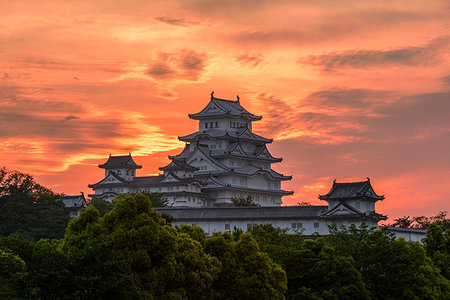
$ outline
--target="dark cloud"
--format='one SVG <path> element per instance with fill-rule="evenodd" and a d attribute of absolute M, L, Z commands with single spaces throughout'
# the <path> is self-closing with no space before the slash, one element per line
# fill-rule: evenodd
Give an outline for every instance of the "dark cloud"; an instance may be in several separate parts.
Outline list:
<path fill-rule="evenodd" d="M 81 118 L 71 115 L 69 115 L 65 117 L 64 120 L 65 121 L 67 121 L 79 119 Z"/>
<path fill-rule="evenodd" d="M 264 56 L 260 54 L 253 54 L 247 53 L 245 54 L 239 55 L 236 59 L 239 63 L 240 61 L 241 66 L 251 66 L 255 67 L 259 65 L 264 59 Z"/>
<path fill-rule="evenodd" d="M 306 101 L 312 104 L 320 105 L 324 105 L 328 107 L 339 107 L 360 108 L 364 108 L 366 107 L 384 103 L 386 98 L 388 98 L 391 92 L 363 89 L 346 89 L 332 88 L 314 92 L 307 97 L 304 102 Z"/>
<path fill-rule="evenodd" d="M 426 145 L 429 140 L 441 138 L 441 144 L 446 144 L 447 149 L 450 149 L 450 139 L 446 139 L 450 132 L 450 120 L 447 115 L 450 110 L 450 93 L 432 93 L 395 97 L 384 91 L 332 89 L 314 92 L 306 97 L 296 105 L 292 106 L 273 96 L 259 95 L 258 100 L 264 110 L 265 122 L 258 127 L 265 135 L 277 137 L 281 139 L 294 139 L 313 144 L 344 144 L 353 143 L 368 144 L 379 143 L 384 145 L 398 142 L 408 144 L 414 141 L 421 145 Z M 343 109 L 329 109 L 342 105 Z M 386 101 L 386 95 L 389 95 L 389 101 Z M 435 147 L 441 148 L 437 143 Z"/>
<path fill-rule="evenodd" d="M 208 63 L 208 55 L 203 52 L 198 52 L 188 49 L 182 49 L 177 52 L 170 53 L 164 52 L 160 52 L 157 59 L 152 63 L 146 73 L 155 79 L 163 80 L 168 79 L 173 79 L 177 78 L 194 81 L 198 80 L 204 71 Z"/>
<path fill-rule="evenodd" d="M 0 86 L 0 107 L 6 110 L 20 112 L 72 112 L 72 113 L 76 112 L 80 113 L 86 111 L 80 104 L 72 102 L 59 100 L 33 99 L 29 97 L 36 97 L 42 95 L 46 95 L 48 98 L 48 94 L 54 90 L 50 88 L 42 88 L 38 87 L 28 88 L 17 86 Z"/>
<path fill-rule="evenodd" d="M 186 20 L 183 18 L 162 17 L 156 17 L 155 19 L 158 21 L 172 25 L 177 26 L 186 26 L 188 25 Z"/>
<path fill-rule="evenodd" d="M 332 71 L 336 69 L 345 67 L 358 68 L 363 68 L 382 65 L 393 65 L 393 64 L 409 66 L 425 66 L 437 63 L 440 59 L 439 54 L 442 49 L 449 46 L 450 37 L 445 37 L 434 40 L 426 46 L 420 47 L 409 47 L 392 50 L 352 50 L 339 53 L 332 53 L 320 55 L 314 55 L 299 59 L 299 62 L 302 63 L 321 67 L 326 71 Z"/>
<path fill-rule="evenodd" d="M 86 120 L 83 122 L 61 122 L 61 118 L 37 115 L 29 113 L 13 111 L 4 108 L 0 113 L 0 137 L 19 138 L 39 138 L 69 140 L 77 139 L 88 136 L 94 139 L 105 139 L 122 136 L 121 131 L 121 124 L 120 120 L 111 118 L 99 118 L 92 120 Z"/>
<path fill-rule="evenodd" d="M 158 63 L 153 65 L 148 69 L 147 74 L 152 76 L 153 77 L 158 78 L 169 77 L 176 73 L 175 72 L 175 71 L 171 69 L 171 67 L 167 64 Z"/>
<path fill-rule="evenodd" d="M 448 75 L 441 78 L 441 79 L 444 84 L 449 87 L 450 87 L 450 75 Z"/>

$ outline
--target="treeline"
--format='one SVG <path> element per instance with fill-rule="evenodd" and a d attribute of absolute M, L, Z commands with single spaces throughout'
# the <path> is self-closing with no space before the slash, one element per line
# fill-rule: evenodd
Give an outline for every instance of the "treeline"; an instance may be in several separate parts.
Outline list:
<path fill-rule="evenodd" d="M 384 229 L 332 227 L 328 237 L 306 237 L 299 234 L 287 234 L 285 230 L 266 225 L 256 227 L 245 233 L 239 230 L 214 234 L 208 238 L 199 226 L 172 227 L 170 216 L 159 215 L 152 207 L 152 200 L 157 205 L 158 195 L 122 195 L 112 204 L 96 200 L 77 219 L 72 219 L 64 231 L 69 217 L 57 195 L 35 183 L 31 177 L 20 172 L 0 172 L 0 277 L 0 299 L 24 298 L 29 299 L 289 299 L 450 299 L 450 230 L 443 231 L 443 222 L 430 222 L 423 244 L 407 242 L 403 239 L 396 239 Z M 43 211 L 50 206 L 54 216 Z M 33 217 L 36 212 L 39 222 Z"/>
<path fill-rule="evenodd" d="M 20 235 L 14 234 L 0 239 L 0 298 L 83 299 L 262 299 L 282 299 L 287 288 L 286 273 L 264 253 L 260 251 L 257 243 L 249 232 L 235 237 L 228 233 L 218 233 L 207 239 L 200 227 L 183 226 L 179 228 L 172 227 L 152 208 L 150 200 L 143 194 L 119 196 L 110 212 L 101 217 L 99 211 L 93 206 L 86 208 L 79 217 L 70 221 L 65 237 L 60 240 L 42 240 L 35 242 Z"/>

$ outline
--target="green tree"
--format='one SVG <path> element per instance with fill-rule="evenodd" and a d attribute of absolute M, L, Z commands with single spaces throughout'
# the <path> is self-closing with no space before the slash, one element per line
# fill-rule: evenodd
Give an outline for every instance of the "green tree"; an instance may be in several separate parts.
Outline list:
<path fill-rule="evenodd" d="M 94 198 L 90 201 L 89 205 L 91 205 L 93 206 L 99 211 L 100 215 L 100 216 L 104 216 L 107 213 L 112 210 L 113 206 L 113 203 L 109 201 L 104 200 L 102 199 Z"/>
<path fill-rule="evenodd" d="M 359 229 L 354 226 L 346 228 L 331 226 L 328 241 L 335 247 L 337 255 L 348 256 L 354 259 L 356 268 L 360 271 L 367 289 L 370 291 L 372 299 L 446 299 L 449 295 L 449 282 L 440 274 L 439 269 L 434 266 L 426 255 L 424 248 L 417 242 L 409 243 L 402 238 L 396 239 L 384 229 L 368 230 L 366 226 Z"/>
<path fill-rule="evenodd" d="M 37 240 L 44 238 L 62 238 L 69 219 L 69 215 L 58 195 L 54 193 L 50 190 L 40 185 L 33 180 L 32 176 L 15 171 L 9 171 L 4 168 L 0 169 L 0 235 L 8 235 L 15 232 L 19 233 Z"/>
<path fill-rule="evenodd" d="M 429 217 L 423 216 L 418 216 L 410 218 L 410 216 L 406 216 L 396 219 L 394 219 L 395 223 L 388 225 L 390 226 L 403 228 L 407 228 L 426 229 L 432 224 L 438 225 L 442 227 L 444 231 L 450 228 L 450 221 L 447 217 L 447 211 L 440 211 L 437 215 Z"/>
<path fill-rule="evenodd" d="M 260 205 L 254 202 L 254 197 L 253 195 L 249 195 L 246 197 L 232 197 L 231 200 L 233 202 L 234 206 L 260 206 Z"/>
<path fill-rule="evenodd" d="M 288 291 L 289 299 L 370 299 L 369 293 L 365 287 L 361 275 L 356 268 L 352 258 L 336 255 L 335 251 L 331 246 L 327 244 L 323 238 L 319 238 L 316 240 L 306 240 L 302 242 L 300 247 L 290 253 L 285 262 L 286 266 L 286 272 L 288 276 Z"/>
<path fill-rule="evenodd" d="M 143 194 L 149 198 L 152 205 L 152 207 L 156 208 L 161 207 L 167 207 L 168 205 L 168 200 L 165 198 L 164 193 L 152 192 L 141 192 L 141 194 Z"/>
<path fill-rule="evenodd" d="M 215 291 L 215 299 L 284 299 L 284 293 L 286 289 L 286 275 L 279 265 L 275 264 L 266 253 L 259 251 L 258 244 L 249 233 L 244 233 L 240 235 L 238 241 L 235 241 L 233 237 L 228 231 L 224 233 L 214 233 L 212 237 L 206 239 L 205 244 L 206 252 L 219 259 L 222 265 L 219 276 L 214 282 L 213 287 Z"/>
<path fill-rule="evenodd" d="M 44 299 L 57 299 L 71 293 L 71 275 L 68 269 L 67 260 L 65 255 L 61 250 L 61 240 L 47 240 L 43 239 L 35 243 L 31 239 L 27 239 L 18 234 L 14 234 L 7 237 L 0 238 L 0 249 L 13 253 L 19 257 L 24 262 L 28 275 L 26 283 L 21 289 L 17 289 L 15 297 L 21 296 L 22 291 L 27 291 L 27 297 L 32 297 L 31 295 Z"/>
<path fill-rule="evenodd" d="M 121 195 L 117 198 L 111 211 L 101 218 L 96 207 L 89 207 L 82 212 L 79 218 L 71 220 L 64 241 L 64 248 L 68 255 L 75 276 L 74 281 L 78 286 L 78 297 L 93 299 L 107 299 L 111 298 L 130 299 L 180 299 L 183 295 L 190 299 L 207 299 L 212 292 L 210 287 L 218 272 L 219 262 L 205 253 L 200 243 L 190 238 L 187 234 L 178 231 L 174 228 L 165 224 L 165 222 L 152 207 L 149 198 L 141 193 L 136 195 Z"/>
<path fill-rule="evenodd" d="M 432 260 L 435 266 L 436 266 L 440 269 L 441 273 L 446 279 L 450 279 L 450 229 L 448 229 L 444 232 L 440 225 L 432 224 L 428 227 L 426 237 L 422 241 L 427 254 Z"/>
<path fill-rule="evenodd" d="M 17 297 L 25 297 L 23 298 L 33 297 L 29 290 L 25 288 L 29 279 L 29 275 L 26 270 L 26 266 L 24 261 L 19 257 L 13 253 L 6 252 L 0 249 L 0 299 L 11 299 Z"/>

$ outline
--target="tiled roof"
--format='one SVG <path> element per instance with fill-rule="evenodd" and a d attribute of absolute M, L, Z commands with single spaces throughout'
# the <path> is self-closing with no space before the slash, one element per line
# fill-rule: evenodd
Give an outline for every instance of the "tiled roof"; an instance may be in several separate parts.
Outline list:
<path fill-rule="evenodd" d="M 225 130 L 215 128 L 213 129 L 208 129 L 201 131 L 196 132 L 185 136 L 178 137 L 179 140 L 187 142 L 196 141 L 199 137 L 204 136 L 211 138 L 217 138 L 228 137 L 233 139 L 237 139 L 254 141 L 266 143 L 271 143 L 273 139 L 268 139 L 253 133 L 250 134 L 250 137 L 245 137 L 240 134 L 243 131 Z"/>
<path fill-rule="evenodd" d="M 251 120 L 259 120 L 263 118 L 261 116 L 257 116 L 249 112 L 244 108 L 241 105 L 239 101 L 235 101 L 216 98 L 212 96 L 210 102 L 201 112 L 194 114 L 189 114 L 189 117 L 193 119 L 200 119 L 221 116 L 227 115 L 237 117 L 245 116 Z M 219 109 L 213 110 L 206 110 L 212 104 Z"/>
<path fill-rule="evenodd" d="M 357 198 L 363 198 L 361 197 L 371 198 L 377 200 L 383 200 L 385 196 L 380 196 L 375 193 L 370 183 L 370 179 L 366 180 L 368 181 L 359 182 L 341 183 L 337 183 L 335 180 L 331 189 L 326 195 L 319 195 L 319 199 L 324 200 L 340 199 Z"/>
<path fill-rule="evenodd" d="M 139 186 L 156 185 L 160 183 L 164 178 L 164 176 L 160 175 L 156 175 L 154 176 L 149 176 L 135 177 L 132 182 L 133 184 Z"/>
<path fill-rule="evenodd" d="M 159 169 L 163 171 L 174 171 L 178 170 L 191 171 L 196 171 L 199 169 L 188 164 L 187 163 L 185 158 L 176 158 L 176 157 L 172 159 L 171 163 L 164 167 L 160 167 Z"/>
<path fill-rule="evenodd" d="M 66 208 L 82 208 L 87 207 L 87 203 L 83 193 L 82 195 L 69 196 L 71 195 L 66 196 L 62 196 L 61 199 L 63 202 Z"/>
<path fill-rule="evenodd" d="M 135 169 L 139 169 L 143 167 L 141 166 L 136 164 L 132 158 L 130 153 L 129 155 L 121 156 L 112 156 L 110 155 L 107 161 L 103 164 L 99 165 L 99 168 L 110 169 L 118 169 L 122 168 Z"/>
<path fill-rule="evenodd" d="M 203 208 L 157 208 L 158 213 L 166 213 L 173 216 L 178 221 L 182 221 L 193 222 L 197 220 L 252 220 L 275 219 L 298 219 L 319 218 L 327 210 L 328 206 L 275 206 L 273 207 L 225 207 Z"/>

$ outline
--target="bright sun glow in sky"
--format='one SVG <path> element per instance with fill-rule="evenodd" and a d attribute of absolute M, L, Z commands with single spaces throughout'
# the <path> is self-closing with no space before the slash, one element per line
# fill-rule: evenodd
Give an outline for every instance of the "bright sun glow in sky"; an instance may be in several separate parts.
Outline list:
<path fill-rule="evenodd" d="M 75 194 L 81 191 L 91 193 L 86 184 L 98 182 L 104 174 L 97 166 L 110 155 L 133 153 L 136 162 L 144 167 L 137 175 L 153 174 L 169 162 L 167 156 L 179 153 L 183 145 L 176 138 L 197 131 L 197 121 L 188 119 L 187 114 L 199 112 L 207 103 L 212 89 L 218 98 L 235 99 L 238 93 L 243 106 L 264 119 L 254 123 L 254 132 L 275 140 L 269 147 L 274 156 L 284 158 L 282 163 L 273 165 L 276 171 L 293 176 L 293 181 L 283 183 L 283 189 L 296 191 L 293 196 L 284 197 L 284 204 L 291 205 L 304 201 L 322 205 L 316 195 L 327 193 L 335 177 L 340 182 L 370 178 L 376 192 L 387 198 L 376 206 L 378 211 L 393 218 L 405 215 L 431 215 L 443 210 L 450 210 L 450 38 L 449 27 L 450 3 L 444 0 L 428 1 L 363 1 L 329 0 L 307 1 L 232 0 L 128 1 L 70 1 L 45 0 L 41 1 L 0 1 L 0 149 L 3 165 L 35 175 L 37 181 L 57 192 Z"/>

